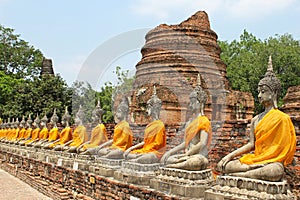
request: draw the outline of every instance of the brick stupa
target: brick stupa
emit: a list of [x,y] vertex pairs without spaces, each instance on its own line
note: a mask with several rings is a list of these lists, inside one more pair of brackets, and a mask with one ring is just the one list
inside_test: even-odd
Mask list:
[[189,102],[189,95],[196,84],[197,75],[200,73],[202,82],[202,86],[206,89],[209,97],[205,110],[206,115],[212,120],[220,121],[222,120],[240,118],[247,119],[252,118],[254,104],[252,95],[248,93],[231,90],[226,77],[226,65],[220,58],[221,50],[217,43],[217,35],[210,27],[210,23],[206,12],[200,11],[178,25],[170,25],[162,24],[151,30],[145,36],[146,42],[141,50],[142,58],[136,65],[136,78],[133,87],[133,91],[131,95],[131,116],[132,122],[139,124],[145,124],[149,122],[145,112],[147,100],[152,96],[153,85],[156,85],[158,97],[163,101],[163,105],[161,113],[161,119],[167,124],[183,123],[186,119],[187,106]]

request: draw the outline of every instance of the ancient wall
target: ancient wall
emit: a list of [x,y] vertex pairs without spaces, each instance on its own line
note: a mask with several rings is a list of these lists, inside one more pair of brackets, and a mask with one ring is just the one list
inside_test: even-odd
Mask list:
[[160,25],[148,32],[145,38],[146,42],[141,51],[142,55],[142,59],[136,64],[136,75],[131,96],[131,118],[135,124],[148,123],[149,119],[145,115],[145,108],[147,100],[151,97],[153,85],[156,85],[158,97],[163,101],[161,119],[167,124],[181,123],[186,121],[186,109],[189,102],[189,95],[196,84],[197,75],[200,73],[202,82],[202,86],[206,89],[209,97],[205,108],[205,112],[209,119],[219,121],[240,118],[248,119],[252,117],[254,104],[252,94],[243,92],[232,91],[226,78],[226,66],[220,58],[221,50],[217,43],[217,35],[210,27],[208,16],[205,12],[200,11],[178,25],[168,25],[164,24]]

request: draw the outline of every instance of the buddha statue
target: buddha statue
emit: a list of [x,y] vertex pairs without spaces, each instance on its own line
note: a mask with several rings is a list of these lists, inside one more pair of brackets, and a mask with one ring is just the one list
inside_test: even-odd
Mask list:
[[31,139],[26,142],[25,143],[26,146],[33,146],[33,144],[37,141],[38,141],[39,134],[40,130],[40,121],[38,113],[33,123],[34,128],[36,128],[32,131],[32,135]]
[[63,116],[62,117],[61,123],[65,128],[61,131],[60,136],[60,140],[54,143],[49,145],[50,148],[54,148],[55,151],[61,151],[66,143],[72,140],[72,130],[69,124],[71,117],[68,111],[68,107],[66,105],[65,110],[65,112]]
[[26,122],[26,130],[23,137],[23,140],[19,142],[19,145],[24,146],[27,141],[31,139],[32,131],[32,122],[33,122],[31,118],[31,117],[30,113],[29,116]]
[[132,146],[132,141],[133,139],[131,130],[129,124],[126,119],[128,115],[129,109],[127,97],[123,97],[117,108],[116,112],[114,116],[115,118],[115,122],[117,123],[114,129],[113,139],[110,140],[105,143],[104,143],[97,148],[96,149],[92,149],[88,152],[86,153],[92,154],[96,154],[101,157],[109,159],[123,159],[123,155],[125,150]]
[[72,136],[72,140],[67,143],[65,145],[63,150],[68,152],[71,153],[76,153],[79,146],[88,140],[88,137],[85,126],[83,124],[84,114],[81,106],[81,104],[77,113],[76,112],[75,121],[75,125],[76,127],[74,131]]
[[100,103],[99,99],[96,108],[93,110],[92,115],[92,124],[97,124],[93,129],[91,133],[90,140],[84,143],[77,148],[78,153],[82,153],[89,149],[97,147],[102,144],[108,141],[106,128],[102,122],[102,117],[103,111],[100,105]]
[[19,124],[19,133],[14,143],[17,144],[23,139],[26,129],[25,127],[26,121],[25,122],[25,117],[23,114],[21,122]]
[[57,123],[59,119],[56,113],[56,109],[55,108],[52,116],[50,119],[50,122],[52,126],[52,128],[49,132],[48,142],[46,142],[41,146],[45,149],[50,149],[49,145],[50,145],[58,141],[59,141],[59,131],[57,125]]
[[[268,181],[281,181],[284,175],[284,167],[292,162],[296,147],[296,136],[294,127],[289,116],[279,110],[277,106],[277,102],[281,87],[280,81],[273,72],[272,61],[270,56],[266,74],[264,76],[258,83],[258,96],[259,102],[264,106],[265,111],[257,115],[251,120],[250,133],[250,140],[248,144],[239,148],[225,156],[217,165],[217,170],[225,174],[228,174],[232,176],[243,177]],[[239,156],[242,156],[238,159],[234,159]],[[249,152],[254,151],[254,154]]]
[[19,127],[20,122],[19,121],[17,117],[16,120],[13,124],[13,126],[14,130],[15,130],[10,142],[10,143],[14,143],[17,139],[19,135],[20,128]]
[[[191,114],[191,118],[189,120],[186,124],[184,132],[184,142],[165,153],[161,159],[161,163],[165,165],[169,168],[174,168],[194,171],[206,169],[208,165],[207,154],[208,156],[208,148],[210,144],[211,140],[211,125],[209,120],[204,114],[204,107],[207,100],[207,96],[206,92],[202,89],[200,75],[198,75],[196,88],[192,91],[189,97],[190,101],[188,108]],[[176,154],[181,151],[184,150],[184,153],[180,154]]]
[[156,88],[154,85],[152,97],[148,100],[147,105],[147,112],[152,120],[152,122],[148,124],[144,132],[144,141],[127,149],[124,153],[125,160],[130,160],[137,163],[146,164],[150,164],[159,162],[160,158],[162,157],[165,152],[166,144],[166,132],[164,124],[159,118],[162,102],[156,95]]
[[37,141],[38,140],[34,145],[35,148],[40,148],[42,144],[46,143],[48,141],[49,133],[47,126],[48,119],[46,115],[46,113],[42,119],[41,118],[40,125],[41,131],[39,133],[38,137]]

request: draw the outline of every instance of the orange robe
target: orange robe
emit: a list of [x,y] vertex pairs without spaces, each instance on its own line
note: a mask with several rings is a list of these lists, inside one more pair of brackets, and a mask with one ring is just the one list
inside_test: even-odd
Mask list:
[[49,145],[50,148],[52,148],[58,145],[63,145],[67,142],[71,140],[72,140],[72,129],[70,127],[66,127],[61,131],[60,136],[60,140],[54,143]]
[[127,150],[128,148],[132,146],[133,139],[133,135],[129,125],[127,121],[123,120],[116,125],[114,129],[113,140],[113,142],[110,148],[115,149],[117,148],[123,151]]
[[93,129],[91,135],[90,143],[88,144],[83,145],[82,149],[85,150],[89,148],[93,148],[97,147],[101,144],[107,141],[107,132],[105,127],[104,124],[99,124],[94,128]]
[[59,137],[59,132],[57,127],[56,127],[54,128],[53,128],[50,130],[48,140],[49,142],[57,140]]
[[31,138],[32,132],[32,128],[28,128],[25,132],[23,137],[24,139]]
[[255,136],[255,147],[254,154],[247,154],[240,158],[240,162],[246,164],[261,164],[277,162],[281,162],[286,166],[292,162],[296,148],[296,136],[294,127],[290,118],[288,115],[282,112],[277,109],[272,109],[267,113],[257,125],[254,132]]
[[43,128],[40,132],[38,137],[40,141],[41,140],[44,139],[48,139],[49,135],[49,132],[47,128]]
[[21,129],[17,128],[12,139],[12,141],[16,141],[19,136],[20,130]]
[[165,152],[166,142],[166,132],[165,127],[162,121],[158,120],[156,120],[147,125],[144,135],[144,144],[142,148],[140,149],[134,150],[130,152],[133,153],[143,154],[147,153],[154,153],[160,159]]
[[73,142],[68,145],[72,147],[77,147],[79,146],[88,140],[88,136],[86,130],[87,129],[83,126],[81,125],[77,127],[76,127],[73,134]]
[[40,128],[37,128],[33,130],[32,133],[31,139],[25,142],[25,146],[26,145],[31,142],[38,138],[40,130]]
[[22,128],[19,133],[19,135],[17,139],[20,140],[18,139],[23,139],[25,134],[26,130],[25,128]]
[[209,120],[206,116],[199,116],[196,118],[190,123],[189,124],[185,131],[185,146],[187,147],[192,139],[193,139],[198,132],[199,134],[201,130],[203,130],[208,133],[207,147],[209,147],[209,146],[211,142],[212,134],[211,128],[211,124]]

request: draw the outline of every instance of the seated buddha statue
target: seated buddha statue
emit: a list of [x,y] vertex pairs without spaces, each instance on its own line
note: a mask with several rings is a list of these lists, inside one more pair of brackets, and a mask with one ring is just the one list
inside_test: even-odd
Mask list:
[[26,146],[33,146],[33,145],[37,140],[38,142],[38,138],[40,130],[40,121],[38,113],[33,123],[34,128],[36,128],[32,131],[32,135],[31,139],[26,142],[25,143]]
[[26,130],[23,137],[23,140],[19,142],[19,145],[24,146],[27,141],[31,139],[32,133],[32,122],[33,122],[31,118],[31,116],[30,114],[26,122]]
[[19,132],[17,137],[14,143],[17,144],[23,139],[26,129],[25,126],[26,122],[25,120],[25,116],[23,116],[21,122],[19,124]]
[[155,85],[153,89],[153,94],[151,98],[147,102],[147,112],[150,117],[152,122],[147,125],[144,134],[144,141],[138,144],[131,147],[124,152],[124,156],[125,160],[130,160],[137,163],[146,164],[150,164],[159,162],[160,158],[162,157],[165,152],[166,144],[166,132],[164,124],[160,119],[159,121],[159,116],[162,104],[162,101],[158,98],[156,94],[156,90]]
[[[211,127],[209,119],[204,115],[204,106],[207,100],[207,95],[205,91],[201,87],[200,75],[198,75],[197,84],[196,88],[192,91],[189,97],[190,101],[188,108],[191,114],[191,117],[185,126],[184,135],[184,142],[165,153],[161,159],[161,163],[166,165],[166,167],[173,168],[188,170],[193,170],[193,171],[206,169],[208,165],[207,154],[208,156],[208,148],[210,144],[211,140]],[[183,151],[184,149],[184,153],[178,155],[178,152]]]
[[90,140],[84,143],[77,148],[77,151],[80,153],[84,152],[88,149],[94,148],[108,141],[106,128],[102,122],[102,116],[103,110],[102,110],[100,105],[100,101],[98,101],[96,108],[93,110],[92,115],[92,124],[96,124],[91,133]]
[[59,119],[56,113],[56,109],[55,108],[52,116],[50,119],[50,122],[52,126],[52,128],[49,132],[48,141],[41,145],[45,149],[50,149],[49,145],[50,145],[58,141],[59,141],[59,131],[57,125],[57,123]]
[[[257,115],[251,120],[250,133],[250,139],[248,143],[225,156],[217,165],[217,170],[223,173],[233,176],[243,177],[268,181],[281,181],[284,174],[284,166],[292,163],[296,147],[296,136],[293,124],[289,116],[278,109],[277,102],[281,87],[280,81],[273,72],[272,61],[270,56],[266,74],[264,76],[258,83],[258,96],[259,102],[264,106],[265,111]],[[237,157],[241,157],[238,159],[234,159]],[[255,151],[252,154],[251,151]]]
[[72,140],[66,143],[63,150],[68,152],[71,153],[76,153],[79,146],[88,140],[88,137],[85,126],[83,124],[84,114],[81,106],[81,104],[77,113],[76,112],[75,120],[75,124],[76,128],[75,129],[72,136]]
[[15,121],[13,124],[14,132],[12,137],[10,143],[14,143],[17,139],[19,135],[20,130],[19,125],[20,123],[17,117]]
[[71,118],[70,114],[69,114],[67,106],[65,108],[65,112],[63,116],[62,115],[61,123],[65,128],[61,131],[59,141],[58,141],[54,143],[49,145],[49,147],[54,149],[56,151],[61,151],[66,143],[72,140],[72,130],[70,126],[69,127],[69,122]]
[[123,155],[125,150],[132,146],[132,142],[133,138],[131,129],[130,128],[129,124],[126,120],[129,110],[127,97],[123,97],[117,108],[116,112],[114,116],[115,118],[115,122],[117,123],[114,129],[113,139],[110,140],[104,143],[98,147],[97,148],[88,150],[85,154],[95,154],[101,157],[107,158],[110,159],[123,159]]
[[36,148],[39,148],[45,143],[48,141],[49,133],[49,131],[47,127],[48,117],[47,119],[46,113],[42,119],[41,119],[40,123],[40,127],[41,129],[38,136],[37,141],[32,145]]

